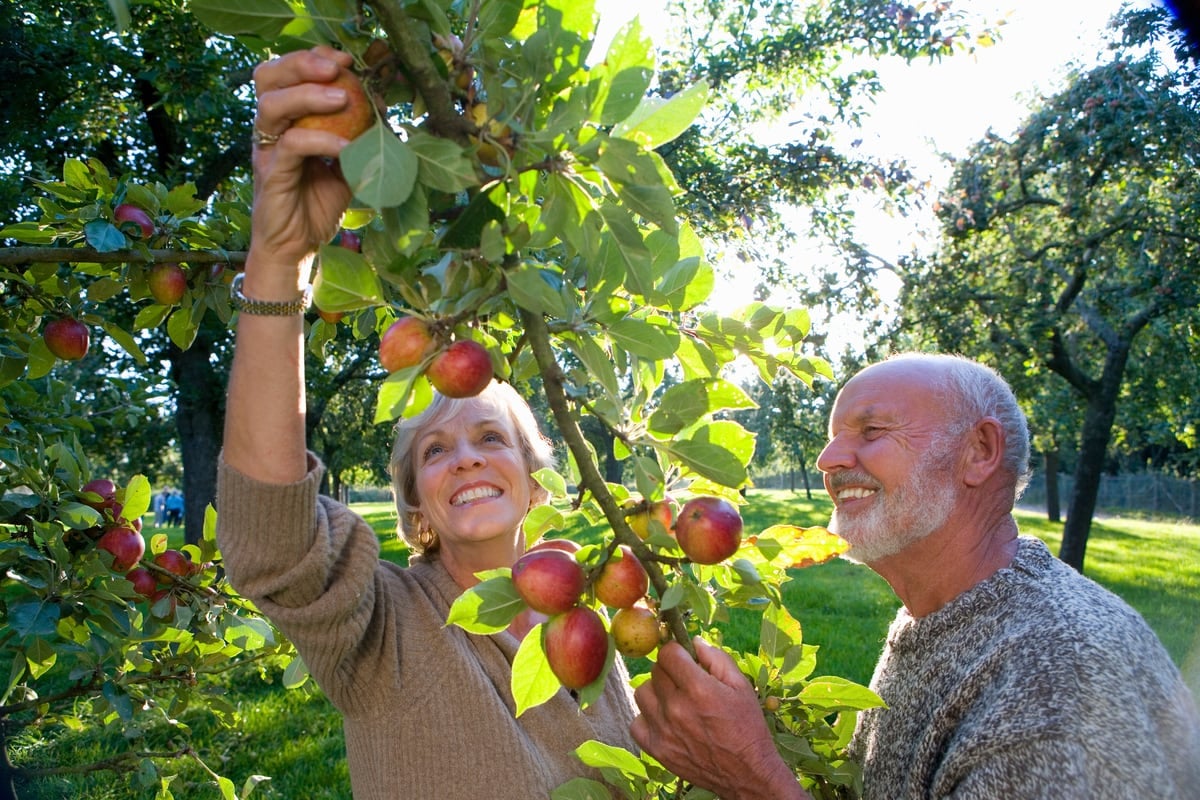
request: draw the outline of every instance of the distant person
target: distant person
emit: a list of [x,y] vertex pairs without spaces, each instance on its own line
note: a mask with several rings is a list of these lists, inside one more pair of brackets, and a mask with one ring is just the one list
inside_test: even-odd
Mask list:
[[[849,560],[865,563],[886,579],[902,601],[870,685],[888,705],[860,713],[850,749],[862,766],[866,800],[971,799],[1139,800],[1200,798],[1200,724],[1194,700],[1163,646],[1142,618],[1120,598],[1056,559],[1039,539],[1019,535],[1011,510],[1028,480],[1029,438],[1025,420],[1007,383],[991,369],[959,357],[909,354],[869,367],[847,383],[834,402],[827,445],[817,462],[836,508],[829,527],[850,542]],[[753,690],[724,651],[700,644],[698,664],[674,643],[663,647],[651,678],[635,692],[642,713],[631,727],[636,742],[677,774],[726,798],[807,798],[775,750]]]
[[184,494],[179,490],[172,490],[166,500],[165,507],[166,510],[167,524],[173,527],[178,527],[182,523],[184,515],[185,501]]
[[165,487],[160,492],[155,494],[152,501],[152,509],[154,513],[156,527],[162,527],[166,525],[167,517],[166,505],[167,499],[170,493],[169,488]]
[[587,739],[632,749],[633,702],[624,667],[615,663],[596,701],[585,710],[566,688],[517,718],[511,688],[512,662],[524,637],[540,619],[526,612],[497,635],[475,635],[445,623],[451,604],[486,570],[510,567],[525,550],[524,517],[549,496],[530,473],[551,464],[552,447],[539,433],[531,409],[510,385],[493,382],[477,397],[457,401],[437,394],[426,412],[399,424],[390,466],[401,529],[414,554],[403,568],[380,559],[378,537],[370,525],[344,505],[318,493],[324,468],[306,448],[304,410],[304,302],[295,302],[309,276],[314,250],[334,235],[352,194],[331,160],[347,142],[332,134],[292,127],[293,120],[312,112],[337,110],[346,100],[327,84],[351,63],[350,55],[322,47],[283,55],[255,70],[257,108],[251,245],[245,266],[244,294],[276,305],[241,305],[229,383],[225,436],[218,477],[218,540],[230,581],[292,640],[317,682],[342,714],[354,800],[523,800],[549,797],[552,789],[576,777],[603,778],[573,753]]

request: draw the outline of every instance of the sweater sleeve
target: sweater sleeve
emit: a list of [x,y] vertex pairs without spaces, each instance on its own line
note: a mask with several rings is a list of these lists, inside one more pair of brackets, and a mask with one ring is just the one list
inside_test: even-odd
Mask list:
[[[347,508],[317,493],[323,468],[311,453],[307,475],[297,483],[284,485],[265,484],[239,473],[222,459],[219,464],[217,503],[217,537],[231,585],[251,601],[287,635],[304,657],[308,669],[337,703],[330,686],[351,686],[363,677],[346,674],[351,664],[361,662],[361,649],[368,644],[375,599],[375,575],[379,564],[377,536],[367,523]],[[358,660],[349,658],[357,650]]]

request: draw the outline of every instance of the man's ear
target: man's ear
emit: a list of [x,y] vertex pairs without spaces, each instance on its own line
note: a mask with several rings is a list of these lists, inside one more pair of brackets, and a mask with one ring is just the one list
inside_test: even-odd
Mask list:
[[966,449],[963,479],[968,486],[976,487],[984,483],[993,475],[1002,468],[1005,450],[1005,433],[999,421],[993,417],[985,417],[975,424],[966,435],[968,440]]

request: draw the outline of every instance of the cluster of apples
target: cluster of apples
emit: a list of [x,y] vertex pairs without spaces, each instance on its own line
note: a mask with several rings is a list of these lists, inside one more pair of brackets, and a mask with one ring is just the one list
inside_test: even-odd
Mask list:
[[[551,539],[537,544],[519,558],[512,568],[512,580],[517,593],[531,610],[547,616],[543,644],[550,668],[562,685],[572,689],[580,689],[594,682],[603,671],[608,652],[608,629],[599,613],[583,601],[588,584],[588,574],[575,556],[581,547],[571,540]],[[612,622],[612,635],[618,650],[628,656],[645,656],[659,644],[659,624],[656,614],[643,603],[649,584],[648,575],[640,562],[628,547],[622,545],[616,549],[593,576],[592,591],[599,602],[617,610]]]
[[[661,641],[662,625],[647,595],[650,580],[645,568],[629,546],[619,544],[591,575],[576,558],[581,546],[569,540],[553,539],[538,543],[518,559],[511,571],[514,589],[529,608],[548,617],[543,642],[548,664],[562,685],[575,690],[591,684],[602,673],[607,657],[609,632],[618,651],[628,657],[644,657],[653,651]],[[702,564],[715,564],[732,556],[740,545],[743,525],[739,511],[730,501],[714,496],[696,496],[685,503],[677,520],[670,500],[643,503],[627,517],[631,527],[642,540],[659,533],[673,534],[688,560]],[[591,593],[598,602],[616,611],[607,630],[602,616],[584,600],[590,583]]]
[[102,516],[102,523],[89,531],[89,536],[95,539],[95,547],[112,555],[111,568],[113,572],[124,576],[133,586],[136,593],[148,599],[156,605],[165,598],[171,598],[166,611],[174,612],[175,600],[171,590],[175,577],[186,578],[197,574],[204,568],[191,560],[187,553],[173,549],[168,549],[154,556],[151,562],[160,569],[154,571],[141,565],[146,551],[141,518],[127,519],[124,515],[124,507],[119,498],[119,487],[112,481],[104,477],[88,481],[79,492],[80,502],[97,510]]
[[381,365],[390,373],[403,369],[425,364],[425,375],[437,391],[445,396],[455,398],[473,397],[484,390],[493,377],[493,364],[488,351],[478,342],[468,339],[459,339],[441,349],[424,319],[414,316],[402,316],[388,327],[380,338],[379,357]]

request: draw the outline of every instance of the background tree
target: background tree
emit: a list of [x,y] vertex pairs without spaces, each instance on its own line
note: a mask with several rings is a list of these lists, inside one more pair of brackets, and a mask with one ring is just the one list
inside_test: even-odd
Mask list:
[[[1162,43],[1169,32],[1165,12],[1156,10],[1124,16],[1121,29],[1127,38],[1109,63],[1074,75],[1060,94],[1044,99],[1012,140],[989,134],[958,164],[939,211],[945,226],[943,245],[933,258],[913,264],[905,278],[902,302],[906,324],[940,348],[986,355],[1006,374],[1020,374],[1032,363],[1064,380],[1085,405],[1078,441],[1074,488],[1067,513],[1061,558],[1082,570],[1088,532],[1119,406],[1129,389],[1130,359],[1137,352],[1162,367],[1196,323],[1200,281],[1200,190],[1195,145],[1200,127],[1193,73],[1175,63]],[[1140,388],[1156,396],[1155,388],[1142,381]]]

